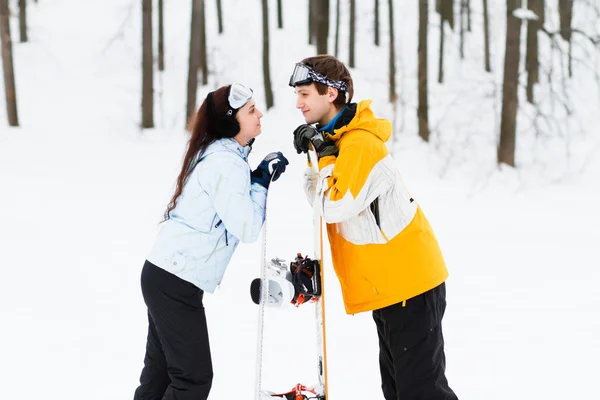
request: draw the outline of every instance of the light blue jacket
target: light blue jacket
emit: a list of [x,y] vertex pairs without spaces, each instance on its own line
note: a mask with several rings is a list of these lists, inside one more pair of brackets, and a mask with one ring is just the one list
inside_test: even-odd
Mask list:
[[227,266],[239,242],[252,242],[257,240],[265,217],[266,189],[257,183],[251,184],[250,169],[247,159],[251,146],[242,147],[233,139],[224,138],[213,142],[207,149],[186,182],[175,208],[171,211],[169,220],[165,221],[148,258],[151,263],[195,285],[206,292],[212,293],[221,282]]

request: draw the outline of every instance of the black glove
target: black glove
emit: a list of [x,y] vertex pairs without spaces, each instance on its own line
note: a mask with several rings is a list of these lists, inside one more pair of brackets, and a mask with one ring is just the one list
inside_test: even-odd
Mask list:
[[309,124],[305,124],[297,127],[294,133],[294,146],[298,154],[308,152],[309,144],[310,140],[313,144],[317,153],[318,158],[330,155],[338,155],[338,149],[333,141],[325,139],[322,133]]
[[281,152],[274,152],[267,155],[254,171],[251,174],[251,183],[257,183],[268,189],[272,177],[272,181],[276,181],[286,169],[286,167],[289,163],[288,161]]

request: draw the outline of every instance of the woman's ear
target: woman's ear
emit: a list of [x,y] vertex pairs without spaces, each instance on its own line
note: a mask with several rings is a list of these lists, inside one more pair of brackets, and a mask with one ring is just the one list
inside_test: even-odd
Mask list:
[[214,122],[216,132],[222,137],[228,138],[232,138],[237,135],[240,131],[240,126],[238,120],[233,116],[220,116],[215,118],[215,124]]

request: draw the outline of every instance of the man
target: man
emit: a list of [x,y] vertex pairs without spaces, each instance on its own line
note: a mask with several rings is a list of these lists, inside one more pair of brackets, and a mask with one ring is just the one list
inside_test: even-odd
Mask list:
[[448,273],[434,233],[421,209],[409,193],[385,144],[391,135],[391,122],[376,118],[370,107],[370,100],[352,104],[353,82],[348,69],[336,58],[327,54],[305,59],[296,65],[289,83],[295,89],[297,96],[296,106],[302,113],[307,123],[294,130],[294,145],[298,153],[307,152],[311,141],[317,151],[319,172],[316,176],[306,175],[305,187],[309,201],[319,195],[318,206],[327,225],[333,264],[341,285],[346,312],[350,314],[371,311],[378,331],[380,352],[379,359],[383,393],[386,400],[428,400],[457,399],[446,380],[442,319],[446,306],[445,283]]

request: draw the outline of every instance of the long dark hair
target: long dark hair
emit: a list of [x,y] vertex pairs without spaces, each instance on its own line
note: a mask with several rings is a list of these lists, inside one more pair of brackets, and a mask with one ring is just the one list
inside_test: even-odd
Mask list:
[[177,179],[176,188],[173,196],[163,216],[163,222],[169,219],[170,213],[175,207],[178,199],[182,192],[186,181],[192,172],[197,162],[202,156],[210,144],[224,136],[219,134],[219,129],[215,129],[215,121],[218,115],[224,115],[229,108],[227,97],[228,97],[229,86],[224,86],[209,94],[213,97],[209,108],[208,96],[203,102],[188,127],[188,129],[191,133],[181,171]]

